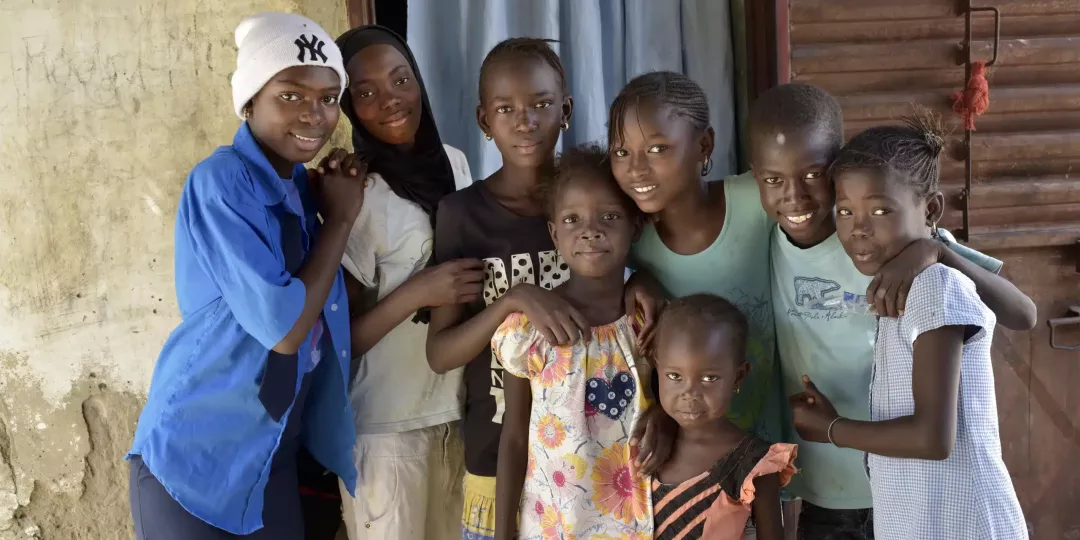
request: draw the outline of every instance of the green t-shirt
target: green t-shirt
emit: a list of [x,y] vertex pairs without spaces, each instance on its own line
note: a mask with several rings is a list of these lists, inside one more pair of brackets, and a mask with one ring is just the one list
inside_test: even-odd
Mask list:
[[773,323],[768,242],[773,224],[761,206],[756,182],[751,174],[745,173],[723,180],[726,208],[722,230],[712,245],[696,255],[682,255],[671,251],[661,240],[653,226],[646,227],[640,239],[632,248],[631,261],[635,268],[649,272],[664,288],[666,293],[673,298],[699,293],[711,293],[725,298],[737,306],[750,321],[746,357],[752,368],[732,404],[731,418],[740,428],[752,430],[764,440],[779,441],[781,436],[780,386],[773,383],[779,379],[779,369],[775,361],[775,339]]
[[[802,391],[801,375],[808,375],[823,394],[829,397],[840,415],[859,420],[869,420],[869,391],[877,322],[876,317],[843,310],[837,301],[845,296],[865,303],[865,292],[872,278],[861,274],[845,252],[836,234],[814,247],[803,249],[793,245],[777,224],[771,239],[772,292],[776,332],[784,394],[791,395]],[[808,443],[799,438],[791,422],[789,407],[784,406],[784,439],[799,445],[796,464],[800,472],[793,477],[788,487],[790,493],[820,507],[835,509],[859,509],[872,507],[871,489],[865,471],[862,452],[826,444]],[[1000,269],[1000,262],[954,242],[946,231],[940,230],[940,234],[957,254],[995,273]]]

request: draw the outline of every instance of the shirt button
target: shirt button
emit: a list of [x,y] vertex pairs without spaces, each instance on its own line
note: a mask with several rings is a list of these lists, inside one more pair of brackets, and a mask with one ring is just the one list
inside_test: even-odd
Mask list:
[[342,350],[341,353],[341,355],[343,358],[347,357],[348,354],[346,350]]
[[332,304],[331,307],[331,311],[337,311],[338,309],[338,305],[336,304]]

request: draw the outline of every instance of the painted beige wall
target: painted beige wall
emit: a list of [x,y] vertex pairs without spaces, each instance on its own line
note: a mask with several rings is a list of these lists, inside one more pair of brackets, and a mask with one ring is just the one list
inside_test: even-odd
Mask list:
[[304,13],[336,36],[346,29],[345,0],[171,0],[1,0],[0,5],[0,189],[0,540],[23,538],[108,540],[132,538],[127,498],[127,466],[123,462],[159,349],[178,320],[173,283],[173,227],[177,200],[188,170],[218,145],[229,143],[239,121],[232,113],[228,79],[235,65],[234,27],[246,14],[272,10]]

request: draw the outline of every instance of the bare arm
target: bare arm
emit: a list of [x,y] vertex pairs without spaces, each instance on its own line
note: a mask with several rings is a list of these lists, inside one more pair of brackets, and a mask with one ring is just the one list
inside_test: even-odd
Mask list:
[[784,531],[780,493],[780,483],[778,474],[769,474],[754,478],[755,497],[752,503],[753,516],[758,540],[784,540]]
[[534,327],[549,344],[568,345],[580,339],[590,339],[589,326],[583,316],[559,295],[534,285],[522,283],[514,286],[505,294],[474,317],[463,321],[466,314],[464,306],[446,306],[435,309],[432,314],[427,343],[427,353],[429,364],[436,373],[442,373],[465,365],[488,347],[495,332],[509,315],[516,312],[523,312]]
[[911,243],[895,257],[884,265],[868,286],[867,296],[878,315],[893,318],[903,315],[908,295],[918,275],[935,263],[940,263],[961,272],[975,283],[977,292],[981,299],[995,314],[1002,325],[1013,330],[1029,330],[1035,326],[1037,315],[1036,308],[1032,301],[1009,281],[968,260],[938,240],[926,238]]
[[1037,309],[1031,299],[1005,278],[988,271],[960,256],[946,247],[942,247],[941,263],[961,272],[975,283],[977,291],[981,299],[995,314],[1000,324],[1012,330],[1025,331],[1032,329],[1037,321]]
[[428,362],[433,371],[440,374],[464,366],[491,345],[492,336],[509,315],[515,312],[511,295],[506,294],[474,317],[464,320],[467,315],[466,306],[462,305],[441,306],[432,310],[426,347]]
[[320,315],[335,281],[350,230],[352,225],[343,221],[333,221],[324,224],[314,247],[294,277],[305,285],[305,299],[303,308],[299,317],[283,339],[273,347],[274,351],[283,354],[296,354]]
[[624,293],[624,302],[629,320],[635,321],[640,313],[643,323],[636,336],[636,345],[639,350],[648,348],[651,344],[655,326],[661,312],[668,302],[660,285],[651,275],[644,271],[638,270],[633,273],[625,284]]
[[937,460],[946,459],[951,453],[955,439],[961,358],[967,326],[945,326],[922,334],[915,340],[913,358],[912,389],[915,408],[914,414],[885,421],[874,422],[858,421],[843,418],[835,423],[832,432],[833,440],[837,446],[852,448],[883,456]]
[[351,333],[353,357],[357,358],[366,353],[395,328],[411,317],[424,306],[415,296],[412,289],[403,284],[374,305],[371,309],[360,315],[353,318],[351,322]]
[[273,347],[274,351],[283,354],[296,354],[321,314],[337,275],[351,229],[363,203],[366,170],[366,166],[342,150],[336,148],[324,159],[318,174],[309,171],[308,179],[324,220],[321,232],[305,261],[293,276],[305,285],[305,298],[303,307],[297,320],[282,340]]
[[[364,312],[353,312],[351,326],[353,357],[358,358],[367,352],[398,326],[408,320],[420,309],[431,306],[466,304],[478,300],[482,291],[484,275],[482,260],[461,259],[425,269],[411,277]],[[350,274],[345,282],[356,281]],[[355,287],[362,287],[357,281]]]
[[511,540],[517,537],[517,520],[528,461],[528,442],[529,424],[532,402],[531,389],[528,380],[505,373],[504,386],[506,408],[500,441],[496,485],[496,499],[495,510],[496,516],[495,539],[500,540]]

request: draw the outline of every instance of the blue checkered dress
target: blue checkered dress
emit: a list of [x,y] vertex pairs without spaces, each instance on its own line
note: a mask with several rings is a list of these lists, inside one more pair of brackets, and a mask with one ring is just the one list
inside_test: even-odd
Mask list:
[[919,335],[944,326],[962,325],[979,328],[978,332],[965,343],[962,353],[956,436],[952,454],[943,462],[868,455],[868,464],[872,488],[875,537],[879,540],[951,540],[1028,539],[1027,527],[1008,472],[1002,459],[991,357],[991,342],[996,320],[994,315],[981,301],[972,282],[956,270],[938,264],[928,268],[915,279],[909,294],[904,316],[897,320],[884,318],[879,320],[870,393],[871,419],[881,421],[914,414],[912,389],[913,345]]

